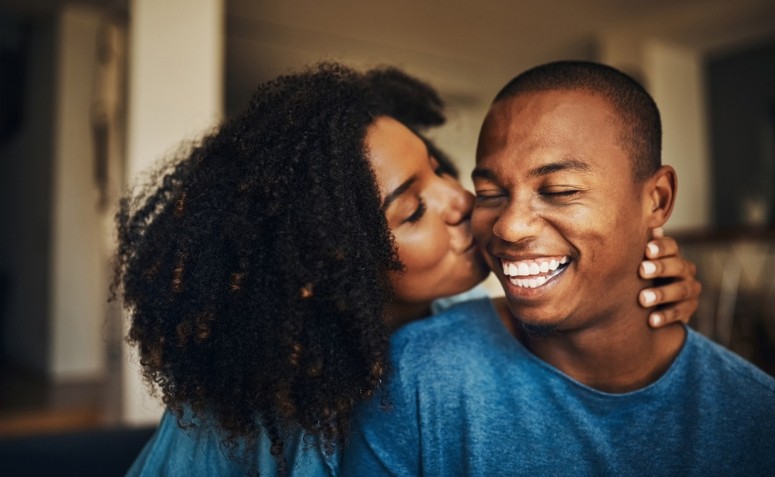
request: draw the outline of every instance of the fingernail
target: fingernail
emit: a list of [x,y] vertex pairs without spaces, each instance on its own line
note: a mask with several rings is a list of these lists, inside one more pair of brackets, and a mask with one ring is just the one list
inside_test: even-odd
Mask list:
[[647,261],[643,261],[641,265],[642,269],[644,275],[649,276],[650,276],[655,273],[657,268],[655,264],[653,262]]
[[659,247],[656,243],[651,242],[647,244],[647,248],[650,254],[650,256],[655,257],[658,255],[659,251]]
[[646,305],[649,305],[655,302],[657,297],[656,296],[655,292],[654,292],[650,290],[646,290],[641,293],[643,303]]
[[650,322],[652,326],[659,326],[662,322],[662,318],[660,314],[655,313],[650,316]]

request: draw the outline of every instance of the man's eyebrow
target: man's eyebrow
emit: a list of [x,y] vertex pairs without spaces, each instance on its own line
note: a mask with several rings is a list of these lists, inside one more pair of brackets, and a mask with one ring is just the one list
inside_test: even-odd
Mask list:
[[585,173],[591,172],[591,167],[586,163],[576,159],[567,159],[564,160],[543,165],[530,171],[529,176],[534,178],[548,175],[553,173],[567,170]]
[[489,169],[476,167],[472,172],[471,176],[473,180],[482,179],[491,181],[495,181],[495,174]]
[[[530,171],[528,175],[534,178],[548,175],[553,173],[567,170],[587,173],[591,173],[591,167],[586,163],[576,159],[568,159],[560,161],[549,163],[536,168]],[[471,174],[472,180],[481,179],[496,182],[497,180],[496,174],[491,169],[476,167]]]
[[395,189],[386,195],[384,199],[382,204],[382,208],[383,212],[388,209],[392,202],[393,202],[408,190],[417,179],[417,177],[413,175],[405,181]]

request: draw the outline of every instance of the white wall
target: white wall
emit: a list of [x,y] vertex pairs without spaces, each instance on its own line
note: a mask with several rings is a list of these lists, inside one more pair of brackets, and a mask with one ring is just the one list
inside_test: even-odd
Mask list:
[[[208,128],[221,116],[223,97],[223,16],[224,6],[222,0],[133,0],[130,4],[130,45],[128,96],[127,173],[130,182],[184,139],[195,137]],[[159,401],[149,396],[147,387],[139,377],[137,359],[127,347],[124,365],[123,420],[130,424],[154,423],[158,421],[162,408]]]
[[706,118],[705,89],[702,53],[691,48],[658,41],[649,41],[644,46],[644,71],[653,96],[660,109],[663,129],[663,163],[671,165],[676,169],[678,177],[678,189],[677,202],[672,216],[668,224],[669,229],[690,229],[710,226],[710,191],[711,163],[708,150],[708,122]]
[[223,99],[223,0],[132,0],[130,7],[129,109],[127,150],[128,158],[127,170],[130,181],[175,147],[182,139],[195,137],[211,125],[221,116]]
[[90,123],[90,111],[97,31],[101,18],[101,11],[72,5],[64,8],[58,19],[56,85],[56,97],[52,210],[51,325],[49,329],[51,346],[50,366],[52,377],[60,380],[100,378],[105,369],[103,329],[107,296],[107,260],[102,239],[102,215],[97,209],[97,192],[93,171],[94,159]]
[[600,61],[616,67],[636,77],[649,91],[660,109],[663,130],[662,163],[675,167],[678,177],[678,191],[676,207],[667,226],[668,230],[685,230],[706,227],[711,224],[710,209],[711,168],[708,147],[708,122],[706,118],[705,90],[702,51],[688,46],[655,39],[647,35],[617,31],[610,34],[601,36]]

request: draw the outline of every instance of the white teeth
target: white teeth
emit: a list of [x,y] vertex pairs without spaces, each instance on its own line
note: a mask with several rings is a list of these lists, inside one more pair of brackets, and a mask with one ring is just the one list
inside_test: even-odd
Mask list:
[[529,267],[526,263],[522,262],[521,261],[518,265],[518,275],[522,275],[525,276],[530,275],[530,272]]
[[509,275],[517,275],[518,273],[518,268],[516,264],[512,263],[510,263],[509,266]]
[[548,273],[556,270],[561,265],[568,263],[568,257],[563,257],[558,261],[557,259],[545,260],[527,260],[518,262],[502,260],[503,274],[510,276],[530,276]]
[[558,270],[560,266],[569,263],[569,258],[565,256],[558,260],[553,258],[548,260],[544,259],[517,261],[510,261],[502,260],[503,271],[513,285],[525,288],[536,288],[543,285],[563,270]]
[[540,277],[523,279],[517,278],[510,278],[510,282],[514,285],[524,288],[537,288],[545,284],[551,277],[543,276]]
[[504,262],[506,261],[502,262],[503,268],[503,274],[511,276],[520,275],[518,267],[515,263],[511,262]]

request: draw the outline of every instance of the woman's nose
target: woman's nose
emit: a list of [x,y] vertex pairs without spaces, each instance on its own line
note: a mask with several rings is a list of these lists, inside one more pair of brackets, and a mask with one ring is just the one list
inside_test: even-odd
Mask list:
[[472,193],[463,188],[461,184],[454,179],[450,178],[443,178],[444,184],[442,199],[444,202],[444,213],[443,215],[445,222],[451,225],[456,225],[469,218],[472,212],[474,204],[474,197]]

